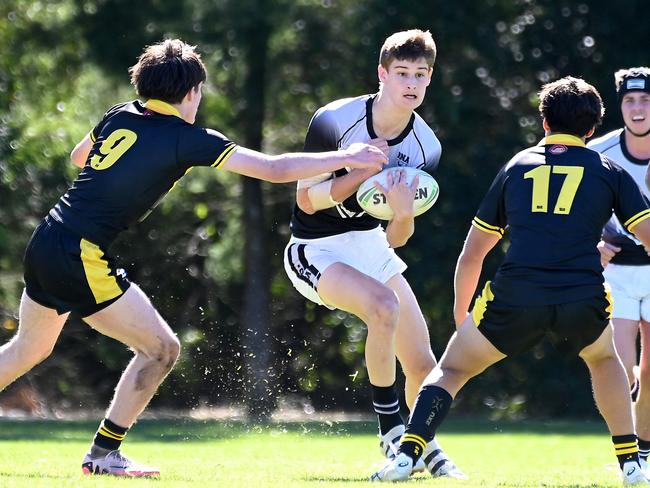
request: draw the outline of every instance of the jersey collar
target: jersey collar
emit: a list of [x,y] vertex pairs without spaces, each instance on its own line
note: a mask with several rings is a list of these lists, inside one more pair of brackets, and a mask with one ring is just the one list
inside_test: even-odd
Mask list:
[[[377,96],[377,93],[369,97],[366,102],[366,125],[367,131],[371,139],[377,139],[377,136],[374,129],[373,120],[373,113],[372,111],[373,103]],[[406,126],[400,134],[393,139],[387,141],[388,146],[393,146],[402,142],[413,128],[415,117],[415,113],[412,114]]]
[[166,102],[160,100],[154,99],[150,99],[145,102],[144,107],[152,111],[165,115],[172,115],[177,117],[182,118],[182,117],[178,109],[177,109],[172,105]]
[[569,146],[575,146],[586,147],[585,142],[580,138],[574,135],[558,133],[547,136],[540,141],[539,145],[544,145],[557,144]]

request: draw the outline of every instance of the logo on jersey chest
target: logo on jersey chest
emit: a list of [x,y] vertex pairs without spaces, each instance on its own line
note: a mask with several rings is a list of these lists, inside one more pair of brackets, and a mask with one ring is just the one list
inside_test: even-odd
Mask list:
[[410,164],[409,163],[409,156],[401,152],[398,152],[397,157],[398,165],[402,166]]

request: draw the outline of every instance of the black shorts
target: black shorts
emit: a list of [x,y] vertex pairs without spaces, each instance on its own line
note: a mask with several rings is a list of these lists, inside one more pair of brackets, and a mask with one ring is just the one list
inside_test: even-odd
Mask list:
[[531,348],[546,336],[560,353],[576,355],[585,347],[597,340],[608,325],[611,317],[612,302],[608,292],[603,288],[603,295],[579,301],[560,304],[531,307],[526,307],[509,305],[499,298],[493,295],[488,281],[481,296],[476,299],[472,315],[478,329],[499,351],[508,356],[519,354]]
[[24,278],[27,294],[31,299],[48,308],[56,309],[59,314],[74,311],[84,317],[91,315],[116,301],[131,286],[123,269],[116,268],[112,259],[99,246],[76,235],[48,216],[35,230],[28,244],[24,258]]

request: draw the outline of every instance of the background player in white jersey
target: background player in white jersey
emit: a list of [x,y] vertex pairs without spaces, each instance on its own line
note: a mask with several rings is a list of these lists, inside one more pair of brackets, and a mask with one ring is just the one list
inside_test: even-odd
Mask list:
[[[640,457],[647,473],[647,458],[650,451],[650,257],[639,240],[628,233],[614,214],[604,229],[603,240],[599,245],[605,278],[611,287],[614,300],[613,319],[616,347],[626,369],[636,403],[636,427],[639,440]],[[627,171],[642,189],[646,197],[650,197],[650,191],[647,186],[650,155],[650,67],[640,67],[616,71],[615,79],[618,98],[624,122],[624,128],[618,129],[590,142],[588,146],[612,159]],[[636,379],[633,370],[637,362],[637,337],[641,329],[640,382]]]
[[[388,202],[396,214],[383,231],[379,221],[363,212],[356,201],[355,193],[360,184],[377,171],[343,170],[298,182],[297,203],[291,221],[292,237],[285,251],[285,269],[295,288],[312,302],[353,313],[366,323],[368,330],[365,352],[375,411],[378,416],[382,449],[387,456],[392,456],[404,428],[395,387],[396,373],[395,356],[399,360],[406,377],[406,399],[410,408],[423,380],[435,365],[426,323],[412,290],[402,275],[407,266],[392,249],[405,244],[414,232],[413,201],[417,184],[407,185],[399,171],[386,189]],[[437,48],[429,31],[411,30],[396,33],[387,38],[381,50],[378,69],[379,93],[335,101],[319,109],[311,120],[305,142],[305,151],[344,149],[355,142],[371,142],[384,150],[389,156],[389,167],[415,167],[430,172],[436,168],[441,154],[441,145],[433,132],[414,110],[421,104],[430,81]],[[463,476],[435,443],[431,442],[423,460],[434,476]]]

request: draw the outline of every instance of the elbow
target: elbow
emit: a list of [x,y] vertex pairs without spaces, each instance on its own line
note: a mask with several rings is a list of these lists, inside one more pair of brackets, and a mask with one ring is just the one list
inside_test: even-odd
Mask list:
[[286,183],[294,181],[287,173],[283,165],[277,163],[277,160],[271,157],[268,161],[268,165],[266,177],[264,179],[272,183]]
[[401,237],[390,237],[388,238],[389,246],[394,249],[402,247],[407,243],[410,237],[410,234],[409,236]]
[[314,214],[316,211],[309,197],[308,189],[299,189],[296,193],[296,203],[299,209],[303,212],[310,215]]
[[80,168],[84,168],[85,162],[75,150],[73,150],[70,154],[70,160],[73,165]]

